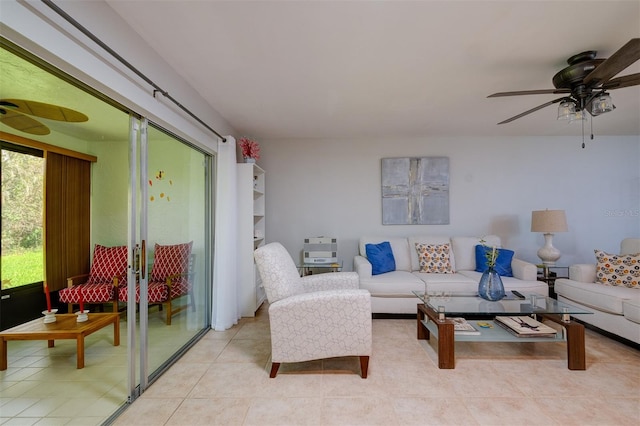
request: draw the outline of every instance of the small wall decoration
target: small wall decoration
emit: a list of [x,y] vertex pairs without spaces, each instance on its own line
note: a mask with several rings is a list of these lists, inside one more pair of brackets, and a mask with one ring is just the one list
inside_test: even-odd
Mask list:
[[[170,195],[168,193],[169,187],[173,186],[173,181],[170,179],[165,179],[165,172],[162,170],[158,170],[155,174],[153,180],[151,177],[148,181],[149,187],[149,201],[153,203],[156,199],[156,195],[161,199],[163,199],[167,201],[171,201]],[[156,180],[156,184],[154,187],[154,179]]]
[[444,225],[449,224],[449,157],[405,157],[403,158],[382,158],[382,203],[383,225]]

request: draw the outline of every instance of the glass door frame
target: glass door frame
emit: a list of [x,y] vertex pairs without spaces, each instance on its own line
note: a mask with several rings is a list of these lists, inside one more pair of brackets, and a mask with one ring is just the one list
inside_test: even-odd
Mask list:
[[[207,259],[213,259],[213,237],[214,209],[212,192],[215,187],[214,155],[207,153],[142,117],[130,113],[129,158],[129,174],[128,249],[127,298],[128,366],[127,382],[128,401],[133,402],[170,366],[175,358],[181,356],[205,334],[209,331],[211,322],[213,266]],[[179,349],[157,369],[150,373],[149,354],[149,313],[148,286],[150,274],[147,249],[149,220],[149,188],[147,181],[149,162],[149,127],[162,131],[181,143],[203,155],[204,181],[203,189],[204,217],[203,231],[204,251],[204,272],[203,281],[204,300],[210,302],[204,304],[204,308],[202,328],[196,331],[189,341]],[[136,286],[139,286],[139,303],[135,303],[136,299]]]
[[[130,113],[129,176],[128,267],[127,285],[128,301],[127,306],[128,358],[128,398],[130,403],[141,394],[148,386],[148,279],[146,246],[147,236],[147,188],[144,177],[147,176],[147,148],[148,120],[144,117],[140,119]],[[139,348],[139,381],[136,383],[136,352]],[[138,334],[136,316],[139,311],[139,344],[136,344]],[[139,304],[135,303],[136,299],[136,283],[139,287]]]

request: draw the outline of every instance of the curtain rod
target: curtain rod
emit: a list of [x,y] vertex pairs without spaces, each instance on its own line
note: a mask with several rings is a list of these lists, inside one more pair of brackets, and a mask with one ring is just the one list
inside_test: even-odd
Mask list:
[[97,44],[147,83],[153,87],[153,98],[159,92],[186,113],[225,142],[226,138],[221,135],[197,116],[179,102],[140,71],[101,40],[55,4],[50,0],[40,0],[45,4]]

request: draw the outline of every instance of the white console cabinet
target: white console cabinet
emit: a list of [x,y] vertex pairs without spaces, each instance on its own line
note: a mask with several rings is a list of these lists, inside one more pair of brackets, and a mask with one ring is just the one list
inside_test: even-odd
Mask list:
[[253,252],[258,247],[264,245],[265,239],[265,171],[254,163],[237,164],[238,182],[238,269],[238,278],[241,289],[240,293],[241,301],[241,316],[246,317],[254,317],[257,310],[266,299],[265,291],[262,285],[260,276],[254,263]]

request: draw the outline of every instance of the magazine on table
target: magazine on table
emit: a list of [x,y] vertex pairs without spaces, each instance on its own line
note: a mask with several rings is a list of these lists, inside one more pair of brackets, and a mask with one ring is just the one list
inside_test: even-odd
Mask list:
[[470,323],[464,318],[460,317],[451,317],[447,319],[454,320],[454,330],[455,334],[460,335],[480,335],[481,333]]
[[497,316],[494,321],[519,337],[553,337],[557,334],[556,330],[540,322],[529,316]]

